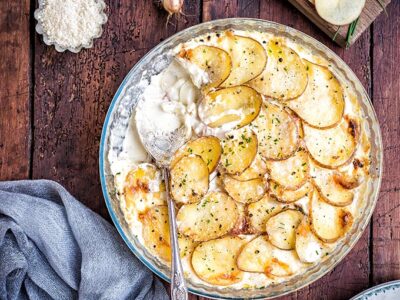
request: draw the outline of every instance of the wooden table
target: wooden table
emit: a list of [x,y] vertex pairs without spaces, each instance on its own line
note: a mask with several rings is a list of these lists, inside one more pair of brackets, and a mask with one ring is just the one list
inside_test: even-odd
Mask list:
[[77,54],[67,53],[57,53],[53,47],[47,47],[35,32],[33,14],[36,4],[33,0],[8,1],[0,0],[0,180],[45,178],[56,180],[65,186],[79,199],[90,208],[109,220],[99,183],[98,152],[101,129],[110,101],[124,77],[134,64],[147,52],[165,38],[185,28],[201,22],[219,18],[236,17],[260,18],[285,24],[300,30],[320,40],[343,58],[356,73],[373,100],[383,133],[385,165],[380,197],[371,223],[354,249],[333,271],[313,284],[281,299],[347,299],[372,285],[400,278],[400,69],[400,1],[393,1],[388,7],[389,16],[381,15],[367,32],[348,50],[343,50],[336,45],[285,0],[186,0],[184,15],[165,27],[166,14],[159,10],[148,0],[107,0],[109,19],[102,37],[95,42],[95,47]]

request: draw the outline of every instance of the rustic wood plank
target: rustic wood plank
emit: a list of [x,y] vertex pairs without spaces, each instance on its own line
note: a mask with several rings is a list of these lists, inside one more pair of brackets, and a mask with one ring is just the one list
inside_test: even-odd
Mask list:
[[167,26],[167,13],[159,9],[150,1],[111,1],[107,1],[109,20],[104,29],[103,36],[95,41],[94,48],[82,51],[78,54],[68,53],[57,53],[54,48],[45,46],[36,34],[35,71],[34,116],[35,120],[33,166],[33,177],[53,179],[64,185],[69,191],[90,208],[109,219],[99,184],[98,161],[99,140],[104,119],[110,102],[120,83],[131,68],[141,57],[162,40],[181,29],[198,23],[199,9],[199,1],[192,1],[185,6],[185,16],[181,16],[177,19],[172,18]]
[[22,1],[0,1],[0,180],[25,179],[29,177],[30,161],[30,147],[31,143],[30,138],[31,127],[30,116],[30,85],[31,79],[30,72],[31,68],[30,55],[30,0],[24,0]]
[[372,268],[373,272],[372,283],[376,284],[400,278],[400,172],[399,168],[400,162],[399,158],[400,144],[400,82],[399,78],[400,70],[400,20],[399,16],[400,6],[400,1],[393,1],[388,7],[389,17],[381,16],[373,25],[373,57],[372,76],[374,84],[373,93],[374,105],[381,125],[384,149],[384,168],[381,192],[373,218],[373,227]]
[[[370,270],[369,265],[369,230],[367,228],[362,237],[355,247],[343,261],[331,272],[319,280],[309,286],[302,289],[296,293],[277,299],[347,299],[364,289],[368,287]],[[342,49],[331,40],[302,15],[292,6],[287,1],[278,1],[270,0],[261,2],[260,13],[261,18],[287,25],[302,31],[320,41],[329,47],[341,57],[352,69],[360,79],[367,91],[371,90],[369,49],[370,47],[370,35],[368,31],[355,43],[353,47],[347,50]]]
[[[337,26],[329,23],[322,19],[318,14],[312,1],[308,0],[288,0],[292,4],[310,20],[331,38],[333,38],[336,34],[335,42],[341,46],[346,48],[346,38],[348,29],[348,25],[341,26]],[[383,12],[383,8],[377,0],[367,0],[364,8],[359,18],[356,29],[352,38],[349,44],[352,45],[360,36],[363,32],[367,30],[373,21]],[[380,0],[383,6],[386,7],[390,2],[390,0]]]
[[223,18],[242,17],[258,18],[259,16],[260,0],[245,0],[239,1],[219,0],[215,1],[211,0],[203,0],[203,15],[202,22]]

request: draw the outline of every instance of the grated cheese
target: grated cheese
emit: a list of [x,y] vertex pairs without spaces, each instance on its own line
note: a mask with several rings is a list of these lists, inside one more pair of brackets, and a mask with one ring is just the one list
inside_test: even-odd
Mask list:
[[65,48],[75,48],[84,45],[90,44],[91,40],[99,35],[101,30],[101,26],[104,22],[102,14],[102,6],[99,0],[47,0],[39,16],[44,33],[48,36],[49,40],[56,43]]

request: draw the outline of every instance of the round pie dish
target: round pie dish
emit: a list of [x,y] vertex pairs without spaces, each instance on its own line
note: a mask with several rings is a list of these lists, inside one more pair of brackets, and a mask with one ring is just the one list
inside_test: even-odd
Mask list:
[[129,125],[130,118],[145,87],[141,82],[148,81],[154,75],[158,74],[168,66],[172,59],[171,50],[181,43],[188,41],[194,37],[210,32],[222,31],[230,29],[268,32],[274,35],[289,38],[296,43],[310,49],[314,53],[322,57],[329,62],[333,69],[340,73],[355,92],[360,103],[362,116],[365,121],[364,125],[370,141],[370,179],[366,188],[365,197],[358,214],[350,231],[337,245],[330,256],[319,263],[309,268],[303,273],[296,275],[281,283],[272,284],[265,288],[247,288],[239,289],[206,285],[188,280],[189,291],[200,296],[223,299],[231,299],[250,298],[254,299],[275,297],[290,293],[311,283],[332,270],[347,254],[354,246],[362,234],[370,219],[377,200],[380,186],[382,167],[382,144],[380,131],[377,119],[368,95],[357,78],[348,66],[335,54],[329,49],[314,39],[298,31],[286,26],[262,20],[252,19],[223,19],[197,25],[182,31],[159,44],[138,62],[125,78],[114,97],[106,117],[101,138],[99,159],[101,183],[107,207],[114,223],[123,239],[135,255],[149,268],[157,275],[163,279],[169,282],[170,269],[149,253],[129,229],[119,205],[110,163],[110,154],[121,152],[126,130]]

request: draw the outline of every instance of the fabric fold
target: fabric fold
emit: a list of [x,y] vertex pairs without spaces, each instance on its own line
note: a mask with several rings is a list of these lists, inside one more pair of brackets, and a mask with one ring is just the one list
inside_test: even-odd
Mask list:
[[53,181],[43,180],[29,181],[0,182],[0,299],[158,299],[169,299],[164,286],[128,249],[113,226],[72,197],[63,187]]

